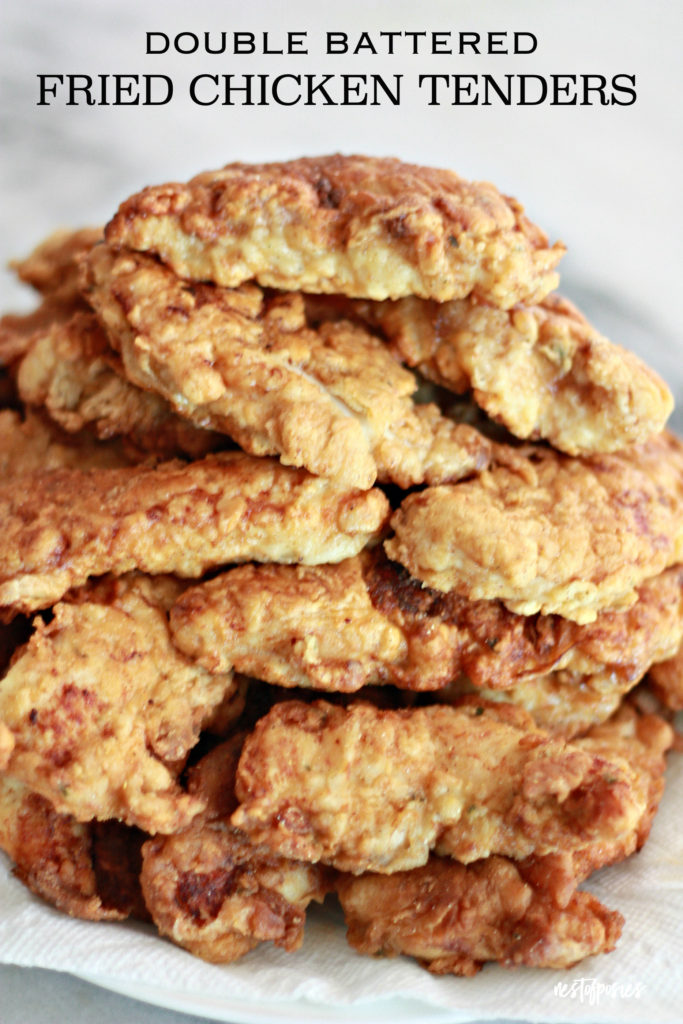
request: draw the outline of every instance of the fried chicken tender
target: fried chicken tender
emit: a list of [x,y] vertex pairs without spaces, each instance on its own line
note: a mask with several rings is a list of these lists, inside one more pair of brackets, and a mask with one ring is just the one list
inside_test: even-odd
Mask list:
[[59,603],[48,625],[36,618],[34,634],[26,646],[15,653],[11,666],[0,683],[0,718],[15,743],[6,765],[6,771],[51,801],[57,811],[81,820],[117,818],[150,832],[171,832],[187,825],[204,804],[181,790],[175,778],[206,719],[235,686],[231,673],[211,675],[179,654],[171,643],[166,612],[181,585],[167,578],[149,579],[135,577],[101,582],[74,595],[75,603]]
[[20,280],[29,285],[43,296],[67,304],[78,299],[80,295],[78,266],[81,259],[95,245],[102,240],[102,228],[83,228],[75,231],[64,230],[56,231],[36,247],[30,255],[24,259],[15,261],[11,264]]
[[0,319],[0,366],[11,364],[28,350],[36,333],[46,331],[52,324],[65,322],[76,312],[87,308],[80,293],[79,276],[79,261],[102,236],[102,230],[86,228],[75,232],[59,231],[52,235],[37,247],[26,259],[12,264],[20,279],[31,286],[43,296],[43,301],[37,309],[27,314],[7,314]]
[[491,446],[475,429],[443,417],[435,405],[415,406],[411,397],[417,386],[415,379],[391,354],[384,342],[359,326],[342,321],[312,329],[307,320],[303,296],[294,293],[269,296],[253,283],[232,290],[209,284],[189,284],[151,257],[131,252],[116,253],[104,246],[94,247],[85,266],[87,295],[120,355],[128,378],[140,387],[154,391],[195,424],[227,433],[253,455],[278,455],[284,464],[300,466],[349,486],[369,488],[377,478],[407,487],[423,482],[436,483],[458,479],[487,465]]
[[320,701],[310,705],[294,702],[278,703],[247,739],[239,764],[236,792],[241,804],[230,820],[252,838],[286,857],[324,863],[357,874],[367,870],[388,873],[426,864],[431,849],[466,863],[498,853],[516,858],[577,849],[597,841],[613,841],[635,826],[643,811],[643,800],[628,769],[564,743],[535,728],[529,716],[512,706],[471,704],[384,711],[360,702],[345,709]]
[[117,442],[99,443],[86,432],[71,436],[35,412],[28,410],[25,417],[13,410],[0,410],[0,481],[28,474],[64,468],[97,469],[124,467],[134,462],[133,453]]
[[380,299],[414,295],[443,301],[474,294],[505,309],[520,301],[537,301],[557,285],[556,266],[565,250],[560,242],[549,248],[546,236],[526,218],[518,201],[503,196],[489,183],[468,183],[451,171],[416,166],[393,159],[336,155],[265,164],[232,163],[219,171],[202,173],[185,185],[174,183],[148,188],[124,202],[105,230],[109,244],[157,253],[179,276],[233,287],[252,278],[267,287]]
[[653,666],[650,671],[648,678],[649,684],[661,702],[668,708],[675,711],[683,710],[683,641],[677,651],[669,658]]
[[465,866],[454,861],[432,856],[424,866],[390,875],[366,874],[359,877],[345,876],[336,884],[347,923],[347,937],[351,946],[363,954],[394,956],[400,953],[414,957],[433,974],[475,975],[487,961],[498,961],[507,967],[519,966],[567,968],[591,955],[612,951],[621,933],[623,918],[618,912],[610,911],[589,893],[574,893],[567,906],[560,909],[543,889],[536,889],[525,881],[517,865],[497,855]]
[[660,377],[636,356],[598,333],[570,302],[554,293],[537,305],[500,310],[470,299],[444,303],[429,302],[413,297],[383,303],[357,302],[352,306],[363,321],[381,328],[399,358],[434,382],[457,392],[470,391],[479,406],[521,439],[547,439],[555,447],[571,455],[616,451],[633,443],[643,442],[661,431],[673,407],[672,394]]
[[384,544],[389,557],[405,565],[413,576],[439,591],[454,591],[472,600],[498,599],[518,614],[556,613],[579,623],[592,622],[601,610],[625,608],[635,601],[637,585],[683,559],[683,444],[668,433],[617,454],[570,459],[549,449],[497,449],[500,462],[477,478],[454,485],[429,488],[407,496],[391,521],[396,535]]
[[139,917],[141,912],[134,882],[121,886],[126,877],[126,869],[135,861],[136,845],[139,860],[139,841],[130,828],[125,843],[119,841],[116,862],[106,864],[114,873],[117,885],[113,887],[104,876],[101,854],[112,846],[112,836],[121,834],[116,822],[105,822],[101,827],[101,833],[95,836],[92,824],[84,824],[65,814],[58,814],[48,800],[31,791],[24,783],[0,773],[0,847],[14,861],[14,874],[33,892],[64,912],[89,921],[120,921],[136,911]]
[[198,459],[225,442],[220,435],[194,426],[185,419],[176,415],[163,399],[132,384],[125,378],[120,361],[111,348],[93,313],[80,312],[66,322],[53,323],[46,331],[38,333],[17,368],[17,390],[23,402],[42,409],[67,432],[72,433],[93,427],[100,440],[125,435],[139,450],[167,458],[184,454]]
[[277,856],[264,847],[252,845],[244,834],[229,826],[227,817],[235,807],[234,780],[243,735],[216,748],[192,769],[188,789],[206,801],[206,809],[184,832],[151,840],[143,847],[142,887],[147,905],[160,932],[196,955],[215,963],[230,963],[264,941],[270,941],[290,952],[299,948],[302,941],[306,907],[313,900],[321,901],[330,887],[327,872],[319,866],[296,862]]
[[23,476],[20,481],[0,482],[0,518],[5,526],[0,551],[0,607],[21,611],[49,607],[72,587],[82,584],[90,575],[121,574],[137,568],[153,574],[170,573],[194,578],[213,567],[250,559],[310,563],[340,560],[357,552],[378,535],[389,514],[388,500],[378,489],[364,492],[339,488],[331,481],[240,453],[223,453],[189,464],[175,463],[86,472],[72,469]]
[[664,755],[674,739],[670,726],[655,715],[639,715],[634,708],[625,704],[609,722],[592,730],[575,745],[612,763],[627,763],[643,796],[643,812],[630,831],[614,842],[596,841],[578,850],[531,857],[517,863],[495,856],[466,865],[432,856],[424,867],[389,875],[341,876],[336,885],[347,921],[349,943],[363,953],[414,956],[433,973],[474,974],[486,960],[498,960],[506,966],[568,967],[591,954],[612,950],[621,931],[622,916],[601,906],[592,895],[576,892],[577,885],[597,869],[628,856],[644,844],[663,791]]
[[607,720],[617,709],[623,698],[649,671],[656,674],[676,650],[683,639],[683,568],[677,566],[644,583],[638,590],[638,602],[625,612],[602,612],[592,624],[575,628],[576,643],[558,662],[559,668],[547,674],[524,679],[503,690],[493,690],[482,676],[478,688],[463,676],[437,695],[440,700],[457,699],[461,694],[476,691],[484,699],[509,701],[526,709],[541,728],[569,739]]
[[674,734],[670,725],[656,714],[642,714],[630,703],[624,702],[610,720],[589,730],[585,736],[574,741],[575,746],[591,754],[628,767],[634,775],[634,785],[641,794],[644,810],[632,827],[615,840],[591,843],[576,851],[561,851],[545,856],[532,856],[519,864],[525,880],[548,891],[559,906],[568,906],[578,885],[596,870],[623,860],[642,847],[647,839],[664,790],[665,782],[666,753],[673,746]]
[[589,728],[598,712],[602,720],[612,714],[623,694],[640,680],[652,663],[672,656],[683,635],[683,570],[676,566],[638,588],[638,602],[625,612],[602,612],[591,625],[581,626],[556,616],[518,616],[496,601],[471,602],[452,593],[444,595],[423,586],[378,551],[364,552],[337,565],[312,566],[251,565],[239,567],[185,591],[170,613],[173,641],[186,655],[211,671],[237,670],[279,686],[311,686],[321,690],[351,692],[371,684],[388,683],[411,690],[437,690],[457,680],[462,672],[489,696],[502,689],[501,698],[521,702],[550,729]]

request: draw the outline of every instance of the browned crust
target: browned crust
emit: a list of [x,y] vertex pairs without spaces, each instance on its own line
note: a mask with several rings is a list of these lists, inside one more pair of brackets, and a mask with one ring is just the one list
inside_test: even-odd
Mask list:
[[165,463],[160,466],[91,471],[65,470],[22,476],[20,482],[0,483],[0,517],[4,524],[4,539],[0,548],[0,606],[19,611],[50,606],[71,587],[84,583],[88,576],[112,572],[118,575],[136,568],[155,574],[169,572],[196,578],[210,568],[235,561],[260,560],[315,562],[339,560],[363,548],[380,531],[388,515],[388,500],[377,490],[362,492],[337,488],[332,482],[264,460],[237,453],[226,453],[189,464]]
[[618,912],[608,910],[588,893],[574,893],[564,908],[559,908],[543,889],[529,886],[514,863],[499,857],[491,857],[467,866],[433,856],[423,867],[390,875],[343,876],[336,884],[346,919],[348,942],[362,954],[393,956],[400,954],[412,956],[433,973],[472,976],[488,961],[498,961],[507,967],[518,966],[566,968],[591,955],[613,950],[624,920]]
[[518,858],[581,849],[596,842],[616,840],[642,817],[645,799],[628,767],[591,754],[540,731],[522,710],[511,706],[468,702],[459,707],[435,706],[387,712],[359,702],[344,709],[319,700],[310,705],[292,701],[275,705],[247,739],[240,760],[236,788],[240,804],[230,821],[280,854],[357,873],[368,870],[389,873],[426,863],[430,848],[466,863],[496,853]]
[[497,449],[499,463],[473,480],[428,489],[408,495],[391,520],[396,535],[384,544],[389,556],[405,565],[421,582],[444,592],[454,591],[473,600],[500,599],[512,610],[527,615],[539,611],[560,614],[580,623],[592,622],[601,610],[627,607],[635,601],[637,585],[683,559],[683,443],[667,432],[650,441],[615,454],[572,459],[546,448]]
[[549,249],[545,235],[527,220],[520,205],[487,183],[468,183],[450,171],[416,166],[390,158],[336,155],[267,164],[230,164],[222,170],[198,175],[186,185],[175,183],[148,188],[124,202],[106,230],[108,243],[156,253],[182,277],[234,286],[251,279],[270,287],[383,299],[412,294],[443,301],[473,293],[505,309],[519,301],[535,301],[556,286],[555,267],[565,248],[559,243]]

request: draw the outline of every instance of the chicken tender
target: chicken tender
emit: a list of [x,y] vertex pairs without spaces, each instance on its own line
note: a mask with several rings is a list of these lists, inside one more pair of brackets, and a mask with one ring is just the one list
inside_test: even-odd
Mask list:
[[[503,691],[501,696],[549,716],[548,725],[564,727],[563,710],[589,715],[585,728],[592,724],[592,705],[597,699],[607,719],[622,698],[655,661],[671,657],[683,636],[683,570],[676,566],[638,588],[638,602],[625,612],[602,612],[592,624],[581,626],[556,616],[518,616],[496,601],[471,602],[452,593],[444,595],[423,586],[376,550],[333,565],[313,566],[250,565],[239,567],[185,591],[171,611],[171,630],[178,649],[211,671],[237,670],[273,684],[352,692],[371,684],[388,683],[411,690],[437,690],[465,674],[476,687]],[[547,672],[564,667],[562,678]]]
[[115,442],[99,443],[86,432],[70,435],[35,412],[28,410],[24,418],[19,412],[11,410],[0,410],[0,481],[24,475],[63,468],[98,469],[125,467],[136,461],[132,451]]
[[[144,916],[139,900],[137,881],[126,880],[126,870],[135,871],[134,860],[139,859],[140,835],[128,828],[125,841],[121,841],[122,825],[106,822],[96,837],[92,824],[79,823],[69,816],[57,813],[48,800],[32,791],[16,779],[0,774],[0,846],[14,862],[14,872],[27,887],[60,910],[74,916],[91,920],[120,920],[133,913]],[[114,833],[118,837],[116,861],[112,862],[103,853],[111,848]],[[113,887],[103,871],[104,861],[117,881]]]
[[486,466],[490,453],[489,442],[470,426],[455,423],[440,414],[436,405],[416,406],[411,397],[417,386],[414,376],[399,364],[382,341],[359,326],[342,321],[311,329],[301,294],[267,295],[252,283],[235,290],[182,281],[152,257],[129,252],[115,253],[103,245],[93,249],[86,267],[86,292],[121,356],[127,376],[138,386],[155,392],[196,425],[226,432],[252,455],[278,455],[284,464],[300,466],[349,486],[369,488],[377,478],[406,487],[423,482],[437,483],[458,479]]
[[192,771],[188,790],[206,801],[206,808],[188,829],[178,834],[149,840],[143,848],[142,888],[152,917],[160,932],[201,958],[218,963],[230,963],[264,941],[270,941],[290,952],[301,946],[306,906],[313,900],[321,901],[329,887],[326,871],[319,866],[295,862],[273,854],[266,848],[252,845],[244,834],[229,826],[226,818],[235,807],[234,782],[242,736],[214,748]]
[[617,454],[570,459],[549,449],[531,448],[517,452],[498,446],[499,463],[474,480],[448,486],[433,487],[407,496],[391,521],[396,535],[384,544],[389,557],[405,565],[414,577],[443,592],[453,591],[472,600],[498,599],[518,614],[556,613],[579,623],[592,622],[601,610],[625,608],[635,601],[638,584],[683,560],[683,444],[670,434],[665,434]]
[[578,851],[561,851],[545,856],[533,856],[520,863],[524,878],[532,884],[548,891],[559,906],[567,906],[580,883],[596,870],[623,860],[642,847],[647,839],[664,790],[665,755],[675,742],[672,727],[656,714],[643,714],[625,701],[610,720],[589,730],[585,736],[573,741],[577,747],[592,754],[629,767],[635,777],[634,784],[641,794],[644,810],[631,829],[614,841],[590,843]]
[[19,363],[17,371],[17,387],[20,398],[29,405],[42,408],[65,431],[72,433],[93,427],[100,440],[124,435],[141,451],[167,458],[184,454],[197,458],[225,444],[220,435],[195,426],[176,414],[163,399],[132,384],[125,377],[119,360],[109,344],[93,313],[76,313],[67,323],[54,323],[46,331],[37,333],[30,347]]
[[618,708],[624,695],[634,688],[648,670],[655,675],[678,648],[683,638],[683,568],[677,566],[644,583],[638,590],[638,602],[625,612],[602,612],[592,624],[576,628],[576,644],[558,663],[562,667],[548,674],[524,679],[503,690],[492,690],[482,677],[478,688],[462,677],[437,695],[437,699],[448,700],[474,690],[485,699],[509,701],[526,709],[540,727],[569,739],[607,720]]
[[251,278],[268,287],[381,299],[413,295],[444,301],[473,294],[505,309],[520,301],[537,301],[557,285],[556,266],[565,250],[560,242],[549,248],[546,236],[526,218],[518,201],[503,196],[489,183],[468,183],[451,171],[416,166],[393,159],[336,155],[266,164],[233,163],[219,171],[202,173],[185,185],[174,183],[148,188],[124,202],[105,230],[109,244],[155,253],[182,277],[234,287]]
[[340,560],[361,550],[382,528],[390,512],[386,497],[377,490],[363,492],[341,489],[328,480],[239,453],[224,453],[189,464],[175,463],[86,472],[70,469],[22,476],[20,486],[13,480],[0,484],[0,518],[5,526],[0,552],[0,607],[22,612],[50,606],[72,587],[83,584],[89,576],[112,572],[117,576],[137,568],[153,574],[170,573],[195,578],[212,567],[251,559],[309,563]]
[[674,405],[671,393],[660,377],[633,354],[600,335],[571,303],[555,294],[532,306],[501,310],[469,299],[445,303],[429,302],[413,297],[382,303],[356,302],[352,309],[362,321],[381,328],[399,358],[431,380],[456,392],[470,391],[478,405],[517,436],[526,439],[546,438],[555,447],[571,455],[616,451],[633,443],[643,442],[661,431]]
[[37,309],[27,314],[7,314],[0,319],[0,366],[8,366],[28,350],[36,333],[47,330],[52,324],[66,322],[76,311],[88,309],[80,293],[79,276],[79,261],[102,236],[101,229],[88,229],[73,232],[61,231],[52,235],[42,243],[24,260],[13,263],[13,268],[23,282],[30,285],[42,295],[43,301]]
[[236,790],[240,805],[230,820],[256,843],[264,843],[279,854],[296,859],[327,863],[343,871],[391,873],[425,864],[432,849],[466,863],[498,853],[517,858],[580,848],[596,841],[612,842],[633,828],[642,815],[644,803],[629,769],[578,749],[535,728],[529,716],[510,706],[474,704],[382,711],[368,704],[354,704],[345,709],[320,701],[310,705],[293,702],[277,704],[248,737],[239,763]]
[[558,907],[543,889],[536,889],[525,881],[517,865],[497,855],[465,866],[454,861],[432,856],[424,866],[390,875],[366,874],[359,877],[345,876],[336,884],[346,919],[348,943],[363,954],[394,956],[401,953],[413,957],[434,974],[476,975],[486,961],[498,961],[507,967],[518,966],[568,968],[588,956],[611,951],[619,938],[624,920],[618,912],[608,910],[589,893],[575,893],[565,908]]
[[657,696],[666,707],[675,711],[683,710],[683,644],[682,642],[677,651],[669,658],[653,666],[649,674],[648,681]]
[[171,832],[187,825],[204,804],[181,790],[176,778],[204,723],[229,692],[236,690],[231,673],[213,675],[194,665],[175,650],[170,639],[166,611],[181,585],[169,579],[149,580],[134,576],[120,580],[103,581],[74,595],[75,603],[58,603],[48,625],[37,617],[33,637],[16,654],[0,685],[0,719],[14,741],[5,770],[48,799],[59,813],[72,815],[77,821],[116,818],[150,832]]

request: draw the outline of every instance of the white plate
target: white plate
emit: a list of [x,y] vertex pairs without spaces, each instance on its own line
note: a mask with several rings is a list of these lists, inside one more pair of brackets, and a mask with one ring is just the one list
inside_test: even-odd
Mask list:
[[233,1024],[303,1024],[307,1022],[348,1022],[351,1017],[354,1024],[386,1024],[391,1021],[397,1024],[454,1024],[453,1011],[436,1008],[415,1000],[391,998],[339,1007],[302,1000],[287,1003],[262,1000],[246,1001],[194,991],[190,992],[170,986],[161,987],[139,982],[128,982],[119,978],[77,973],[76,977],[95,985],[125,996],[167,1009]]

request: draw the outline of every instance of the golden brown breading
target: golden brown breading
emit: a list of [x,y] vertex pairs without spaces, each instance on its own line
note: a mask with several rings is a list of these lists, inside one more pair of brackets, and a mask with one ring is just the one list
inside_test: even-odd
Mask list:
[[359,326],[342,321],[311,329],[301,294],[267,295],[254,283],[232,290],[208,284],[188,284],[150,256],[130,252],[116,253],[104,246],[94,248],[85,267],[87,295],[120,355],[128,378],[140,387],[159,393],[180,414],[198,425],[226,432],[252,455],[278,455],[284,464],[300,466],[349,486],[371,487],[376,478],[406,487],[423,482],[436,483],[458,479],[486,466],[490,453],[490,443],[472,428],[443,417],[435,405],[415,406],[411,397],[417,386],[414,376],[399,364],[382,341]]
[[648,680],[651,687],[662,703],[668,708],[675,711],[683,710],[683,644],[682,642],[677,651],[669,658],[653,666],[649,674]]
[[98,438],[105,439],[125,435],[137,448],[163,458],[184,454],[198,459],[225,442],[219,435],[197,427],[175,414],[163,399],[130,383],[124,376],[120,361],[109,346],[105,335],[93,313],[76,313],[67,323],[56,322],[43,332],[37,332],[28,350],[19,363],[17,371],[17,390],[23,402],[43,408],[56,423],[71,434],[93,426]]
[[77,300],[80,294],[78,265],[81,259],[94,245],[101,241],[103,233],[101,228],[84,228],[74,231],[64,230],[56,231],[37,246],[29,256],[22,260],[15,261],[11,264],[20,280],[29,285],[44,296],[67,303]]
[[0,847],[13,859],[15,873],[31,890],[64,912],[91,920],[120,919],[128,915],[124,911],[103,901],[98,888],[92,853],[91,825],[79,823],[69,816],[57,813],[48,800],[32,791],[20,781],[0,773]]
[[195,578],[210,568],[233,562],[251,560],[310,563],[340,560],[361,550],[385,524],[389,510],[387,498],[378,490],[363,492],[341,489],[332,482],[273,462],[237,453],[226,453],[188,464],[176,463],[87,472],[71,469],[29,475],[0,484],[0,521],[4,522],[0,552],[0,607],[23,611],[50,606],[70,588],[82,584],[89,576],[113,572],[116,576],[137,568],[153,574],[168,572]]
[[632,828],[614,841],[590,843],[578,851],[562,851],[546,856],[533,856],[519,863],[524,879],[550,892],[557,905],[565,906],[569,903],[576,887],[594,871],[622,860],[641,848],[647,839],[664,790],[665,755],[673,744],[674,736],[671,726],[656,714],[641,714],[627,701],[610,720],[589,730],[585,736],[574,741],[574,745],[590,753],[622,765],[627,764],[634,775],[634,785],[642,794],[643,812]]
[[384,303],[358,302],[349,306],[364,322],[380,326],[398,357],[434,382],[457,392],[470,391],[479,406],[521,439],[547,438],[553,446],[572,455],[616,451],[633,443],[643,442],[661,431],[674,405],[671,393],[661,378],[636,356],[600,335],[571,303],[555,294],[537,305],[504,311],[469,299],[446,303],[429,302],[412,297]]
[[508,701],[526,709],[542,729],[571,738],[607,720],[616,710],[625,694],[639,682],[648,670],[653,674],[675,652],[683,637],[683,567],[677,566],[642,584],[638,589],[638,602],[625,612],[601,612],[594,623],[574,629],[574,645],[558,662],[559,668],[548,674],[524,679],[503,690],[492,690],[484,675],[478,674],[479,688],[462,677],[436,697],[447,700],[476,690],[483,698]]
[[632,829],[643,813],[643,800],[628,769],[582,751],[537,729],[528,715],[509,705],[434,706],[386,712],[360,702],[344,709],[321,701],[308,705],[295,702],[278,703],[248,737],[239,764],[236,791],[240,804],[231,822],[279,854],[301,860],[319,861],[356,874],[369,870],[388,873],[425,864],[431,850],[468,862],[499,853],[518,858],[580,848],[596,841],[613,841]]
[[99,443],[86,432],[76,435],[68,435],[58,427],[35,412],[27,411],[25,417],[13,410],[0,410],[0,481],[21,475],[64,468],[97,469],[124,467],[134,462],[133,453],[117,442]]
[[486,961],[499,961],[506,967],[518,966],[567,968],[588,956],[613,950],[624,920],[618,912],[608,910],[589,893],[574,893],[566,907],[560,909],[544,890],[527,884],[515,863],[496,856],[467,865],[432,856],[424,866],[390,875],[366,874],[359,877],[345,876],[338,881],[338,892],[346,918],[348,942],[359,952],[372,955],[410,955],[435,974],[475,975]]
[[219,171],[202,173],[185,185],[174,183],[148,188],[124,202],[105,232],[110,244],[156,253],[182,277],[234,286],[252,278],[269,287],[382,299],[414,294],[443,301],[473,293],[505,309],[520,300],[536,301],[552,290],[558,280],[554,270],[565,249],[559,242],[549,249],[546,236],[526,218],[518,201],[503,196],[489,183],[468,183],[451,171],[416,166],[393,159],[336,155],[265,164],[232,164]]
[[198,825],[176,835],[149,840],[143,848],[143,867],[141,878],[145,900],[159,931],[194,954],[214,963],[230,963],[264,941],[270,941],[290,952],[299,948],[302,942],[306,907],[312,900],[323,901],[326,889],[321,883],[321,871],[318,866],[292,861],[271,853],[264,847],[254,847],[243,834],[222,820]]
[[426,489],[408,496],[391,520],[396,535],[384,544],[389,556],[405,565],[412,575],[438,590],[455,592],[472,599],[501,599],[509,609],[521,614],[556,613],[580,623],[592,622],[601,610],[627,607],[635,601],[637,585],[683,559],[683,444],[667,432],[649,442],[612,455],[570,458],[545,448],[508,449],[497,447],[500,464],[471,481]]
[[181,791],[176,780],[177,769],[197,740],[201,726],[234,685],[231,674],[212,675],[194,665],[176,651],[170,640],[166,609],[182,585],[167,578],[158,580],[133,577],[109,580],[75,594],[75,603],[56,605],[49,625],[36,618],[35,631],[27,645],[17,652],[0,685],[0,717],[15,742],[5,770],[50,800],[58,811],[82,821],[115,817],[151,832],[171,832],[187,824],[204,804]]
[[640,586],[637,603],[625,612],[602,612],[592,624],[581,626],[556,616],[518,616],[496,601],[471,602],[453,593],[444,595],[423,586],[399,566],[373,550],[333,566],[250,565],[236,568],[185,591],[171,611],[171,630],[178,649],[211,671],[237,670],[273,684],[352,692],[372,683],[391,683],[410,690],[437,690],[466,673],[473,684],[488,691],[503,689],[502,698],[514,701],[545,717],[538,724],[560,730],[593,725],[595,712],[607,719],[624,695],[654,662],[671,656],[683,636],[683,569],[676,566]]
[[267,848],[252,845],[244,834],[230,827],[226,819],[235,806],[234,779],[243,736],[238,736],[211,751],[190,771],[189,792],[205,801],[206,807],[188,829],[176,835],[159,837],[144,844],[141,880],[146,903],[160,932],[191,952],[211,962],[229,963],[268,939],[290,952],[301,946],[306,907],[311,900],[321,901],[329,887],[328,873],[321,867],[287,860],[270,852]]
[[80,293],[78,265],[81,258],[102,236],[102,229],[83,229],[73,232],[61,231],[52,235],[42,243],[25,259],[12,264],[20,279],[34,288],[44,297],[41,305],[33,312],[26,314],[8,314],[0,319],[0,365],[9,365],[26,352],[36,332],[45,331],[53,324],[67,321],[74,312],[87,308]]

